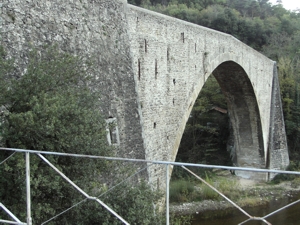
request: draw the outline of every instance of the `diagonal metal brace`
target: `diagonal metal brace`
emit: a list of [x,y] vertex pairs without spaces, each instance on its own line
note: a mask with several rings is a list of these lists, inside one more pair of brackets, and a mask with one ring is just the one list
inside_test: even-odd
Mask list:
[[77,190],[83,195],[87,198],[90,199],[97,201],[100,204],[116,217],[122,222],[127,225],[131,225],[126,221],[119,215],[108,206],[99,199],[95,197],[93,197],[89,195],[85,192],[72,181],[64,174],[60,171],[51,163],[43,156],[39,153],[40,154],[36,154],[53,169],[69,183]]
[[250,218],[246,221],[255,220],[260,220],[264,222],[269,225],[271,225],[270,223],[263,218],[256,217],[252,216],[249,214],[235,203],[218,190],[203,179],[190,170],[185,167],[186,166],[180,166],[184,169],[190,173],[198,179],[204,183],[224,198],[245,215]]
[[264,219],[271,216],[276,213],[291,206],[300,202],[300,198],[299,200],[293,202],[275,211],[263,217]]
[[238,224],[239,225],[241,225],[247,223],[249,221],[255,220],[256,221],[262,221],[268,225],[273,225],[271,223],[267,221],[263,218],[259,217],[254,217],[250,218]]
[[[15,216],[15,215],[0,202],[0,208],[2,208],[12,219],[16,221],[17,222],[7,221],[5,219],[5,223],[16,224],[27,224],[22,222]],[[4,222],[4,220],[0,220],[0,222]]]
[[10,224],[21,225],[27,225],[27,223],[19,222],[17,222],[5,220],[0,219],[0,223]]

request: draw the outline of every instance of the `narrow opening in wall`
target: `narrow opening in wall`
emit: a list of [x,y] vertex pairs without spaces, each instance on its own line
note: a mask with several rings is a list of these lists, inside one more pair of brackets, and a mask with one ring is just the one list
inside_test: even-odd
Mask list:
[[139,17],[137,17],[137,22],[139,22]]
[[173,106],[175,103],[175,99],[173,97]]
[[168,46],[167,51],[167,59],[169,62],[170,56],[170,48]]
[[107,121],[106,122],[107,140],[109,145],[120,145],[119,132],[117,124],[117,119],[115,118],[109,118],[105,120]]
[[138,80],[140,80],[141,76],[141,66],[140,59],[138,59]]
[[158,69],[157,63],[157,59],[155,59],[155,79],[157,79]]
[[154,122],[154,126],[153,124],[154,130],[156,127],[156,122]]
[[144,43],[145,47],[145,51],[147,54],[147,40],[145,38]]
[[195,42],[195,54],[197,51],[197,44]]
[[176,79],[173,79],[173,83],[175,86],[176,82]]
[[184,33],[183,31],[181,34],[181,38],[184,44],[185,41],[184,34]]

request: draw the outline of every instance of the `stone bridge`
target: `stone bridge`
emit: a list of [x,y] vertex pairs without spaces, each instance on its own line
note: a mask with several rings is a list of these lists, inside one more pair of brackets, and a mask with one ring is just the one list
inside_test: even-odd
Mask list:
[[[101,81],[99,87],[102,91],[103,113],[108,121],[116,120],[117,126],[112,133],[115,137],[108,136],[109,142],[118,146],[118,155],[124,157],[171,161],[175,160],[177,152],[185,126],[198,95],[209,76],[213,74],[217,80],[227,100],[228,108],[233,129],[238,166],[257,168],[281,169],[286,167],[289,162],[285,131],[276,66],[274,62],[230,35],[130,5],[125,0],[72,0],[2,0],[1,7],[1,43],[10,55],[15,58],[21,75],[26,68],[28,60],[28,50],[33,46],[38,49],[47,44],[56,44],[64,51],[93,58],[96,62],[96,71]],[[164,174],[163,169],[154,168],[148,171],[149,179],[157,181]],[[239,172],[240,176],[257,177],[257,175]]]
[[[289,165],[285,132],[275,63],[258,52],[229,35],[136,7],[128,6],[127,16],[129,25],[130,45],[133,58],[133,64],[141,117],[146,158],[151,159],[174,161],[176,156],[184,129],[194,104],[207,78],[213,74],[217,80],[226,98],[234,135],[234,141],[237,157],[237,165],[243,167],[280,169]],[[252,175],[239,171],[239,175],[248,177]]]

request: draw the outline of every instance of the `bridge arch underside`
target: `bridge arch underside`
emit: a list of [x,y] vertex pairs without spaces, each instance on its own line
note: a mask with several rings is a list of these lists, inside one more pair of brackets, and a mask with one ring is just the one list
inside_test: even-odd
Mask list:
[[[248,76],[242,67],[233,61],[228,61],[219,65],[212,73],[218,82],[227,101],[229,115],[232,127],[234,139],[234,145],[235,153],[233,159],[233,164],[240,167],[259,168],[266,168],[266,162],[264,152],[263,139],[260,115],[256,98],[251,82]],[[266,180],[266,175],[257,173],[240,171],[236,171],[235,174],[241,177],[262,180]]]

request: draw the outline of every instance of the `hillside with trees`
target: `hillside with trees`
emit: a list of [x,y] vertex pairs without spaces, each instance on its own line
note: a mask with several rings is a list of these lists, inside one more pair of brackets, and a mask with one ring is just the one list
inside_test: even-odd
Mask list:
[[[197,24],[230,34],[250,46],[262,53],[271,59],[277,61],[281,92],[290,158],[297,161],[300,159],[300,114],[299,110],[300,102],[300,62],[299,58],[300,54],[300,12],[286,10],[281,4],[273,5],[267,0],[128,0],[129,3]],[[188,123],[181,144],[177,159],[181,161],[185,161],[201,163],[219,164],[230,163],[226,155],[229,155],[228,148],[229,131],[230,127],[228,117],[222,113],[211,110],[213,106],[217,106],[226,109],[220,88],[211,75],[211,80],[206,84],[203,90],[200,94],[192,112],[190,121]],[[212,98],[212,92],[218,93]],[[214,124],[213,126],[207,126],[207,123]]]

